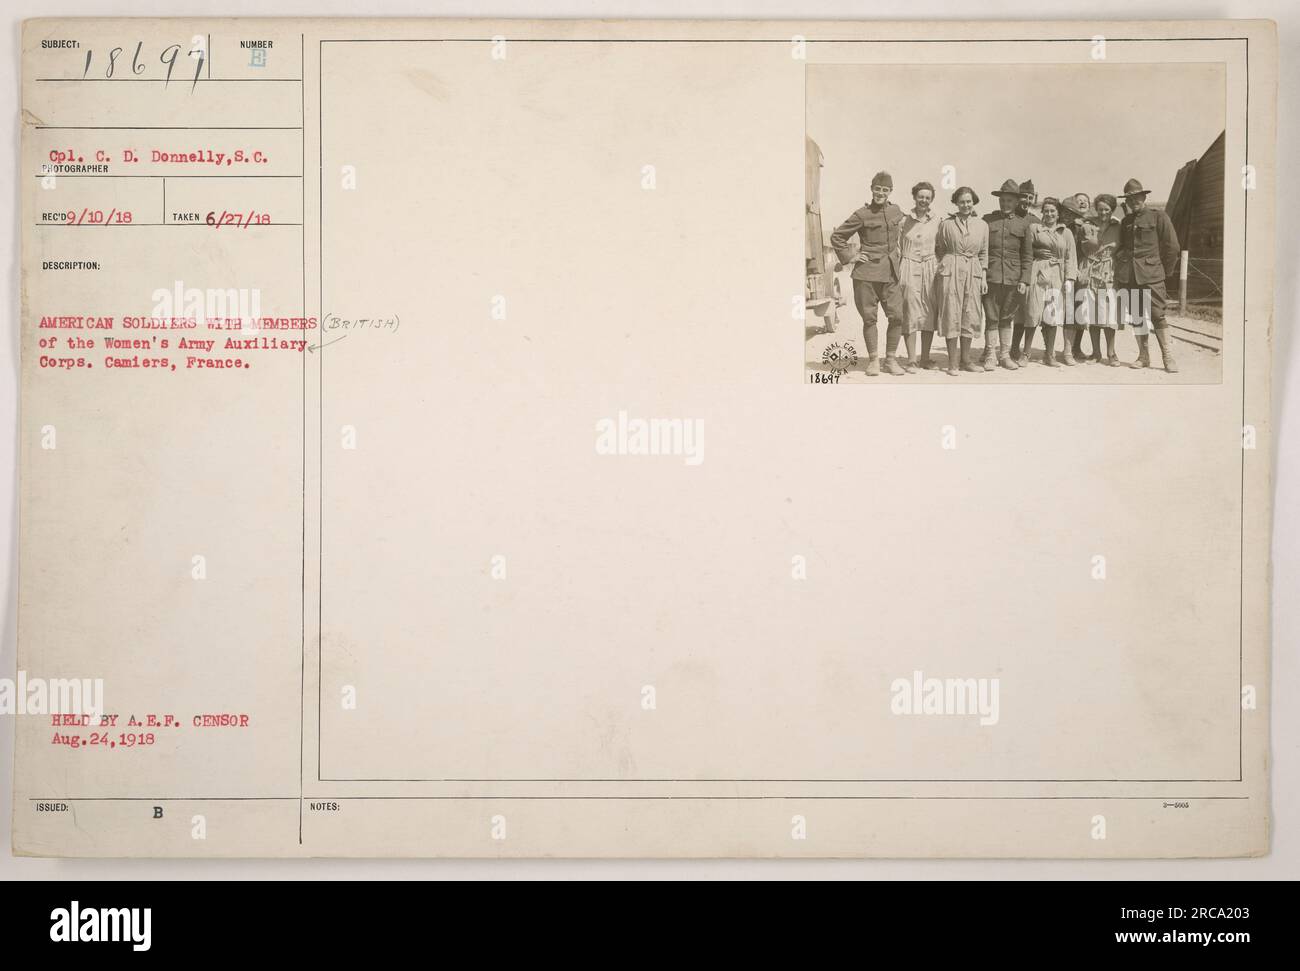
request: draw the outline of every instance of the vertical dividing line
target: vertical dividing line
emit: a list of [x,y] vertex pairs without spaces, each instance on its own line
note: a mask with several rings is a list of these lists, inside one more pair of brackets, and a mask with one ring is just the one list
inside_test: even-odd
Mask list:
[[[321,776],[323,737],[322,709],[323,671],[323,424],[323,353],[318,356],[318,480],[317,487],[318,509],[318,587],[317,594],[318,616],[317,638],[318,642],[317,779]],[[323,39],[318,42],[318,286],[318,331],[323,325],[323,231],[324,217],[323,194]]]
[[[306,472],[306,353],[303,353],[301,366],[302,420],[301,480],[302,498],[301,555],[300,574],[301,587],[300,602],[300,711],[299,730],[300,738],[298,843],[303,845],[303,817],[305,721],[305,633],[306,506],[305,476]],[[300,233],[302,252],[302,267],[301,316],[306,320],[305,177],[305,34],[300,34],[300,139],[301,155],[300,178],[301,203],[300,212]]]
[[[1239,681],[1236,701],[1239,718],[1239,781],[1244,780],[1244,710],[1242,706],[1242,694],[1244,678],[1244,581],[1246,566],[1244,554],[1245,506],[1245,450],[1239,436],[1238,442],[1241,453],[1241,496],[1239,541]],[[1244,433],[1246,410],[1246,377],[1247,343],[1248,225],[1250,189],[1245,189],[1244,194],[1242,267],[1243,271],[1242,290],[1243,311],[1242,328],[1242,416],[1238,436]],[[1249,82],[1249,35],[1245,39],[1245,106],[1244,163],[1249,165],[1250,105]]]

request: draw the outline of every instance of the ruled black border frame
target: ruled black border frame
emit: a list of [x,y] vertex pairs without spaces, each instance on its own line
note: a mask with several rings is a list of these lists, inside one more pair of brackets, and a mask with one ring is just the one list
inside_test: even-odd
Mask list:
[[[83,796],[29,797],[29,801],[190,803],[195,802],[299,802],[298,844],[303,845],[303,804],[306,799],[328,799],[334,801],[648,801],[665,800],[710,801],[786,801],[790,800],[845,801],[1004,801],[1109,800],[1134,801],[1172,799],[1247,801],[1251,796],[1225,795],[1171,796],[1158,794],[1137,796],[1083,795],[1020,796],[904,795],[618,795],[389,795],[309,796],[305,794],[306,543],[306,361],[304,357],[302,389],[303,410],[302,481],[302,619],[300,649],[300,774],[298,796],[137,796],[105,797]],[[811,780],[592,779],[546,780],[428,779],[324,779],[321,775],[321,699],[323,663],[323,637],[322,556],[318,555],[318,628],[317,782],[488,782],[619,783],[726,782],[904,784],[945,783],[1027,784],[1074,783],[1164,784],[1187,783],[1223,784],[1244,782],[1244,711],[1239,707],[1239,770],[1237,779],[1175,780],[1072,779],[1068,780],[975,780],[971,779]],[[318,151],[323,169],[323,52],[325,43],[492,43],[491,38],[320,38],[318,44]],[[806,39],[807,44],[834,44],[1089,43],[1093,38]],[[509,38],[523,43],[634,43],[759,44],[790,43],[792,39],[688,38],[654,39],[618,38]],[[1244,160],[1249,165],[1249,35],[1238,37],[1176,37],[1106,38],[1119,42],[1244,42],[1245,93]],[[1244,675],[1244,585],[1245,449],[1241,450],[1239,628],[1239,689]],[[1242,421],[1245,425],[1246,363],[1247,355],[1246,306],[1250,193],[1243,198]],[[323,355],[317,366],[320,383],[318,406],[319,522],[319,554],[323,552],[323,425]],[[319,211],[318,218],[320,271],[318,301],[323,304],[323,181],[318,170]],[[303,309],[306,313],[306,252],[303,226]],[[303,89],[300,103],[305,116],[305,62],[299,79]],[[301,141],[304,165],[302,191],[305,202],[305,138]],[[300,35],[300,51],[305,54],[305,34]]]
[[[317,783],[429,783],[556,784],[591,783],[669,784],[692,783],[763,784],[1017,784],[1098,783],[1121,784],[1206,784],[1243,783],[1244,779],[1244,710],[1239,703],[1244,673],[1244,590],[1245,448],[1241,449],[1239,540],[1238,774],[1235,779],[682,779],[521,778],[499,779],[469,778],[324,778],[322,772],[323,608],[324,378],[322,353],[318,361],[318,450],[317,721],[316,725]],[[318,92],[318,313],[323,312],[324,267],[323,128],[323,52],[326,44],[387,43],[449,43],[492,44],[493,38],[318,38]],[[1072,797],[808,796],[616,796],[487,797],[471,796],[352,796],[345,799],[456,800],[515,798],[575,800],[604,799],[683,799],[726,800],[808,798],[839,799],[934,799],[1175,798],[1158,796],[1124,797]],[[509,42],[584,44],[631,43],[670,44],[790,44],[793,38],[510,38]],[[1055,43],[1090,44],[1094,38],[1020,38],[820,39],[804,37],[805,44],[968,44]],[[1250,97],[1249,35],[1236,37],[1107,37],[1106,42],[1127,43],[1244,42],[1244,76],[1243,163],[1249,165]],[[1246,425],[1247,299],[1248,285],[1249,191],[1243,189],[1242,312],[1242,427]],[[306,469],[306,381],[303,385],[303,465]],[[302,776],[300,772],[299,843],[302,839]],[[306,497],[304,475],[303,520],[305,569]],[[302,665],[305,673],[305,584],[304,580],[303,650]],[[300,764],[305,750],[304,727],[300,723]],[[1250,798],[1197,796],[1192,798]]]

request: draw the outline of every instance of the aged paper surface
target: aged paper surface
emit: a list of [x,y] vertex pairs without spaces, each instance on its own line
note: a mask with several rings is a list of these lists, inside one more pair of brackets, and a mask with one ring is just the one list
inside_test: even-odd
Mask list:
[[[47,856],[1246,856],[1267,852],[1271,332],[1276,38],[1261,22],[966,24],[184,20],[38,20],[24,27],[21,552],[14,851]],[[1105,228],[1104,197],[1116,197],[1114,275],[1160,301],[1104,333],[1044,323],[1042,295],[1103,262],[1060,211]],[[913,189],[924,181],[947,249],[906,251]],[[987,320],[1027,327],[989,294],[1035,307],[1031,349],[1018,365]],[[1024,295],[995,254],[1028,231]],[[1036,220],[996,224],[1007,178]],[[85,688],[76,711],[54,711],[73,685]],[[894,194],[872,205],[883,174]]]

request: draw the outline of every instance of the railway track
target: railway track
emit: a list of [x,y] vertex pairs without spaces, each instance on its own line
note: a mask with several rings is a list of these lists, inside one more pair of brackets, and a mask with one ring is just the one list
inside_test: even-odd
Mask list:
[[1173,337],[1183,342],[1221,353],[1223,346],[1221,336],[1208,330],[1185,324],[1174,323],[1171,321],[1169,325]]

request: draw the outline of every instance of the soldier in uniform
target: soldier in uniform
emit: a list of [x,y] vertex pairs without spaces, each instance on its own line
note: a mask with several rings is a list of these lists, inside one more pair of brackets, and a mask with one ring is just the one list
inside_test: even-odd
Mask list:
[[[903,330],[903,302],[900,281],[900,228],[904,218],[903,210],[887,200],[893,186],[891,174],[882,171],[873,176],[871,185],[872,201],[858,209],[831,234],[831,244],[841,264],[853,264],[852,277],[855,304],[863,322],[863,334],[868,356],[866,374],[873,377],[881,372],[878,356],[877,308],[883,305],[888,325],[886,338],[888,354],[886,368],[891,374],[900,375],[905,373],[894,355]],[[849,245],[854,234],[860,238],[859,249],[855,257]]]
[[1134,319],[1141,321],[1137,326],[1139,357],[1132,367],[1145,368],[1150,366],[1149,333],[1154,329],[1166,372],[1176,373],[1178,369],[1172,350],[1165,314],[1167,297],[1165,280],[1177,270],[1180,254],[1180,246],[1174,226],[1166,213],[1147,207],[1145,198],[1149,193],[1136,178],[1125,183],[1123,195],[1128,213],[1121,222],[1119,242],[1114,261],[1114,279],[1117,287],[1130,289],[1134,293],[1129,305],[1134,308]]
[[1014,179],[1009,179],[993,194],[998,200],[1000,209],[983,217],[989,228],[989,245],[987,279],[987,291],[983,298],[986,322],[984,370],[993,370],[998,365],[1014,371],[1019,366],[1010,356],[1013,325],[1023,304],[1030,280],[1032,249],[1029,231],[1031,224],[1025,216],[1015,212],[1021,200],[1019,187]]
[[1037,202],[1037,196],[1036,189],[1032,180],[1027,180],[1019,185],[1020,202],[1016,209],[1016,214],[1028,218],[1032,222],[1039,222],[1040,218],[1035,209]]
[[[1021,348],[1022,339],[1027,329],[1027,301],[1022,300],[1016,313],[1013,331],[1010,356],[1013,361],[1021,365],[1029,363],[1030,346],[1033,338],[1033,329],[1028,329],[1029,337],[1024,343],[1023,352]],[[1032,180],[1027,180],[1019,185],[1020,202],[1015,211],[1017,215],[1027,220],[1031,226],[1040,222],[1039,216],[1032,210],[1037,198],[1036,190]]]

